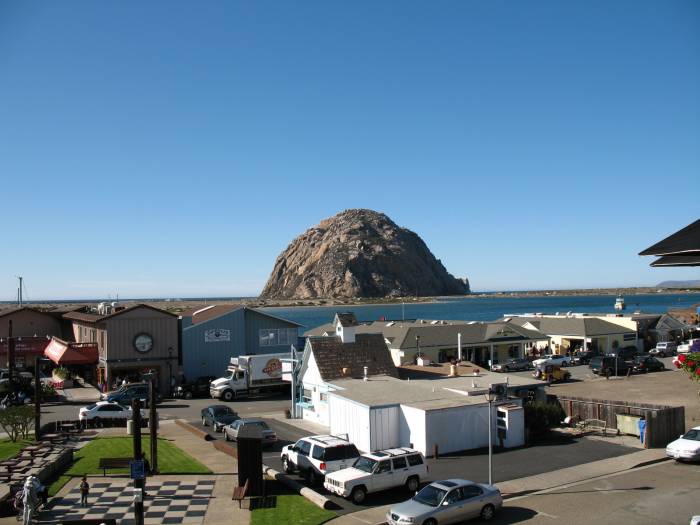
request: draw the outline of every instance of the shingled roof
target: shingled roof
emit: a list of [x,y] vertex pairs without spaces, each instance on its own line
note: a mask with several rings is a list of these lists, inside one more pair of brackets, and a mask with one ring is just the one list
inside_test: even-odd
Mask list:
[[[343,377],[353,377],[358,378],[363,376],[365,365],[368,369],[368,375],[388,375],[392,377],[399,377],[382,334],[358,334],[352,343],[343,343],[339,337],[309,337],[308,342],[322,378],[326,382]],[[347,369],[347,373],[343,374],[343,369]]]

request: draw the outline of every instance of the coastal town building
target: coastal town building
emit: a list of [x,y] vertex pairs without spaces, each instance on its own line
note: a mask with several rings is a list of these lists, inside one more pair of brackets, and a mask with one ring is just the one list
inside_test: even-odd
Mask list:
[[177,315],[145,304],[137,304],[126,308],[105,306],[96,310],[87,307],[67,313],[62,316],[71,321],[74,341],[78,343],[96,343],[98,348],[98,361],[96,365],[96,383],[107,389],[113,388],[118,378],[138,382],[144,372],[155,371],[158,389],[165,394],[169,394],[178,370],[179,336]]
[[37,358],[44,355],[44,351],[52,337],[65,337],[70,335],[70,323],[65,322],[61,317],[64,311],[48,311],[37,308],[27,307],[5,309],[7,310],[0,311],[0,361],[3,367],[7,365],[9,344],[8,337],[12,336],[14,341],[14,366],[19,369],[33,369]]
[[[480,366],[499,363],[511,358],[525,357],[536,344],[546,344],[548,337],[537,330],[506,321],[485,322],[445,320],[396,320],[359,323],[350,312],[335,317],[347,323],[353,323],[350,329],[356,334],[382,333],[393,362],[397,366],[415,363],[420,356],[423,361],[442,363],[457,359],[469,361]],[[345,327],[339,323],[335,322],[322,325],[305,333],[306,336],[330,336]]]
[[[568,354],[578,349],[585,350],[596,350],[606,353],[618,348],[638,345],[638,335],[632,321],[614,322],[610,319],[582,314],[551,315],[547,314],[523,314],[506,316],[503,320],[529,330],[536,331],[546,336],[548,340],[545,344],[545,348],[555,354]],[[537,348],[543,348],[538,343]]]
[[276,317],[259,310],[250,308],[240,304],[218,304],[185,311],[180,314],[182,355],[182,371],[187,379],[192,380],[200,376],[222,376],[226,371],[232,357],[250,355],[289,352],[292,345],[298,345],[298,323]]
[[384,333],[364,333],[366,325],[358,322],[352,314],[336,314],[332,326],[324,330],[324,334],[307,337],[299,375],[303,391],[299,406],[304,419],[326,426],[331,434],[347,434],[360,450],[370,451],[402,446],[413,447],[430,456],[437,448],[441,454],[486,446],[488,441],[489,405],[484,395],[492,387],[502,394],[492,410],[493,442],[508,447],[524,444],[524,418],[522,403],[524,399],[542,396],[543,383],[530,378],[513,377],[477,370],[475,375],[435,379],[417,378],[400,379]]

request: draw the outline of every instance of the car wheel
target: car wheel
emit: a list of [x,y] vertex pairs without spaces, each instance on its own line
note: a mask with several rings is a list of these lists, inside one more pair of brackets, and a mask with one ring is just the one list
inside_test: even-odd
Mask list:
[[568,373],[564,375],[564,380],[567,381],[571,379],[571,374]]
[[202,417],[202,424],[205,428],[207,425],[207,423],[206,418]]
[[503,369],[504,372],[508,373],[511,370],[506,366],[504,366]]
[[224,435],[225,439],[226,442],[230,441],[230,439],[228,433],[229,432],[224,431]]
[[101,424],[101,418],[98,416],[97,416],[92,419],[92,421],[94,426],[100,426]]
[[225,401],[229,402],[233,400],[234,399],[234,395],[232,391],[230,390],[226,390],[222,395],[222,399]]
[[192,400],[193,395],[191,391],[186,391],[184,394],[184,399],[190,400],[191,398]]
[[406,487],[409,492],[414,493],[418,490],[419,484],[419,478],[415,476],[411,476],[413,477],[409,477],[406,483]]
[[288,458],[287,456],[283,456],[282,460],[282,464],[283,470],[286,473],[291,473],[292,471],[291,463],[290,463]]
[[437,525],[437,522],[433,519],[429,519],[424,522],[423,521],[423,525]]
[[658,356],[663,358],[664,356],[665,358],[665,353],[661,352],[658,354]]
[[361,504],[365,500],[367,492],[363,486],[353,488],[351,495],[352,502],[356,504]]
[[318,476],[313,469],[314,468],[311,468],[307,470],[306,475],[306,479],[309,486],[314,486],[317,484],[318,480]]
[[489,504],[483,507],[481,511],[480,516],[483,521],[487,521],[492,519],[494,517],[495,513],[495,509],[493,505]]

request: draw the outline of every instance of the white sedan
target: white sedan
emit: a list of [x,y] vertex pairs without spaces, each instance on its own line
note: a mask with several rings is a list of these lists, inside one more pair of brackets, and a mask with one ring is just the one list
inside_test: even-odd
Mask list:
[[549,364],[561,366],[565,367],[571,365],[571,357],[564,355],[546,354],[539,359],[533,360],[533,366],[547,365]]
[[679,461],[685,460],[688,461],[693,461],[700,460],[700,426],[693,428],[680,437],[676,440],[668,444],[666,448],[666,455]]
[[[100,401],[96,403],[79,409],[79,421],[88,421],[99,422],[100,420],[113,419],[128,419],[132,417],[132,410],[130,407],[126,407],[114,402]],[[142,417],[147,417],[146,413],[142,408],[141,413]]]

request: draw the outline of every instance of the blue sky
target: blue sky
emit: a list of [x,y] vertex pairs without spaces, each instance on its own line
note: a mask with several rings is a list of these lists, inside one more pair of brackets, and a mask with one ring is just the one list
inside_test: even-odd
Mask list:
[[209,296],[254,295],[261,289],[279,252],[303,230],[346,208],[363,207],[383,211],[401,225],[416,231],[453,274],[469,277],[476,290],[652,285],[664,279],[700,278],[698,269],[651,269],[639,251],[698,218],[700,151],[700,3],[693,1],[454,1],[432,2],[332,1],[278,2],[78,1],[50,2],[7,0],[0,3],[0,185],[4,248],[0,263],[0,301],[15,298],[15,275],[25,276],[29,299],[123,296]]

